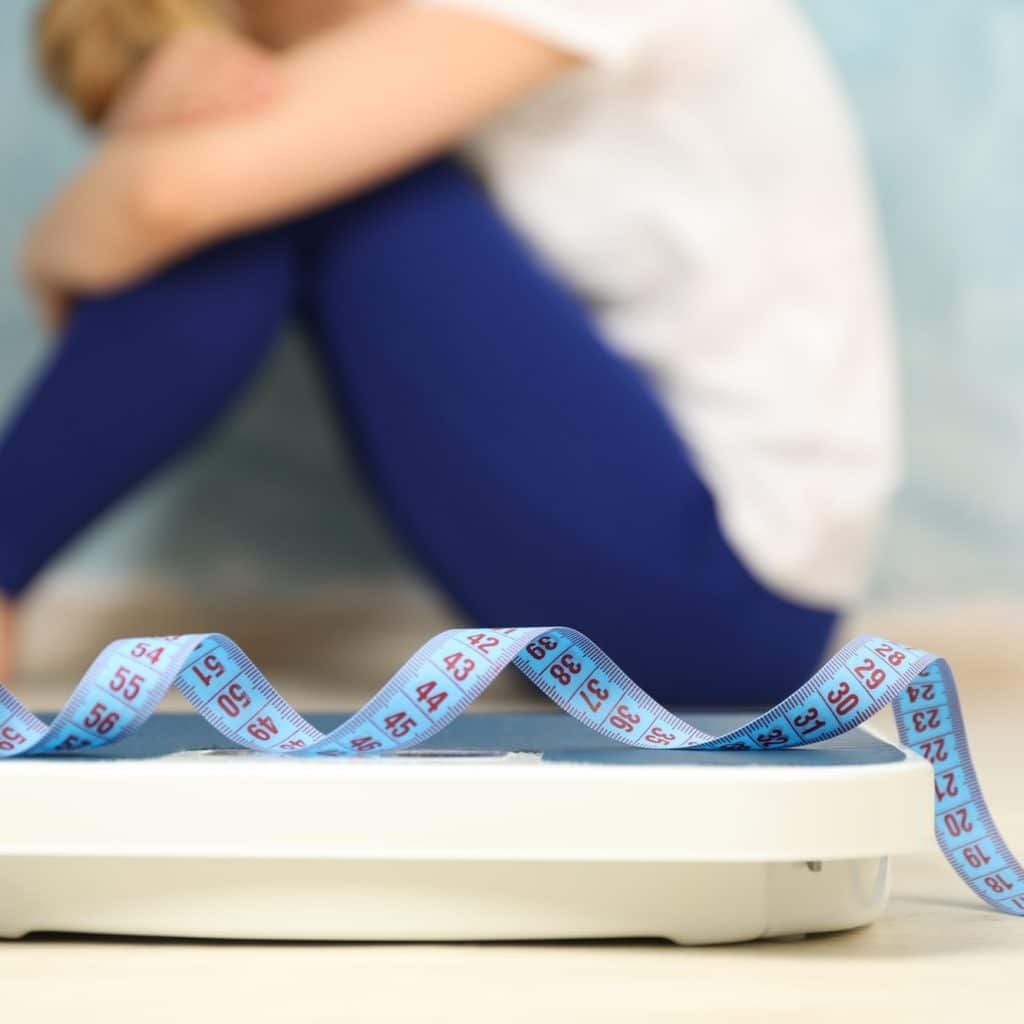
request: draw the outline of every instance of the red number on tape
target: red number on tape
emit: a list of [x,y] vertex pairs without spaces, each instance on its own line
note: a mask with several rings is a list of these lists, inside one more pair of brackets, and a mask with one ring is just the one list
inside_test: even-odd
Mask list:
[[126,666],[120,666],[115,672],[114,676],[108,683],[109,689],[118,694],[126,701],[131,702],[138,696],[142,684],[145,680],[143,676],[134,673],[132,669]]
[[954,797],[959,794],[959,789],[955,783],[955,772],[945,772],[941,776],[936,778],[935,785],[935,792],[937,801],[941,802],[948,797]]
[[616,709],[616,713],[609,718],[609,724],[615,728],[628,733],[633,732],[635,725],[639,723],[641,719],[641,714],[631,713],[628,705],[624,704],[620,704]]
[[794,718],[793,723],[802,736],[807,736],[825,727],[827,723],[819,717],[819,711],[817,707],[812,706],[801,715]]
[[983,880],[985,885],[994,892],[998,894],[1007,892],[1014,888],[1014,883],[999,874],[994,875],[986,876]]
[[568,685],[572,680],[573,676],[579,674],[582,670],[582,664],[574,659],[571,652],[563,655],[549,670],[551,675],[562,685]]
[[609,695],[608,689],[601,686],[599,681],[596,677],[590,679],[587,683],[585,687],[580,689],[579,694],[584,701],[592,711],[597,712]]
[[417,687],[416,690],[418,702],[426,705],[428,709],[429,713],[434,713],[442,706],[449,696],[448,692],[444,691],[434,693],[435,689],[441,685],[435,681],[431,681]]
[[912,720],[914,731],[920,733],[925,732],[932,728],[938,727],[941,723],[941,716],[939,708],[932,708],[919,711],[913,713]]
[[876,666],[872,659],[865,659],[863,663],[854,669],[854,673],[863,684],[869,689],[875,689],[884,683],[887,677],[884,669]]
[[204,685],[209,686],[215,678],[219,678],[224,675],[225,671],[224,665],[213,653],[205,657],[200,665],[193,666],[192,672]]
[[218,697],[217,702],[220,707],[228,716],[233,718],[239,716],[241,709],[248,707],[251,703],[251,699],[247,691],[241,684],[236,682],[231,684],[224,693]]
[[938,762],[943,762],[948,760],[948,754],[945,749],[946,742],[945,738],[937,738],[930,740],[921,742],[922,756],[934,764]]
[[385,721],[387,731],[393,738],[400,739],[409,733],[417,724],[415,720],[405,712],[398,712],[387,717]]
[[165,650],[164,646],[151,649],[147,643],[141,642],[134,647],[130,653],[132,657],[148,661],[155,666],[159,661]]
[[381,743],[377,740],[370,736],[365,736],[351,741],[351,748],[361,752],[367,752],[381,747]]
[[91,739],[71,734],[62,741],[55,749],[58,751],[72,751],[82,749],[91,746]]
[[475,662],[471,659],[464,656],[458,653],[454,653],[444,658],[444,663],[447,669],[456,681],[460,682],[466,680],[475,667]]
[[270,715],[258,717],[255,722],[249,724],[247,730],[255,739],[266,742],[279,732],[278,728],[274,720]]
[[969,819],[967,808],[960,808],[955,811],[946,814],[943,818],[944,823],[947,830],[951,836],[956,837],[973,831],[973,824]]
[[676,739],[676,734],[669,733],[655,725],[647,734],[644,738],[649,743],[660,745],[666,745],[672,742]]
[[120,716],[117,712],[112,711],[108,713],[106,705],[97,702],[83,721],[84,728],[93,730],[100,735],[105,735],[111,731],[119,720]]
[[963,851],[964,858],[971,867],[979,868],[986,864],[990,863],[991,858],[984,853],[978,843],[974,845],[966,847]]
[[830,690],[827,694],[827,701],[834,709],[837,716],[843,716],[854,710],[858,706],[859,700],[858,696],[850,691],[850,685],[845,681],[841,681],[836,690]]
[[906,656],[904,652],[895,650],[893,646],[889,644],[881,644],[874,651],[894,666],[900,666],[905,660]]
[[0,733],[0,750],[5,751],[12,751],[27,742],[27,738],[11,726],[6,726]]

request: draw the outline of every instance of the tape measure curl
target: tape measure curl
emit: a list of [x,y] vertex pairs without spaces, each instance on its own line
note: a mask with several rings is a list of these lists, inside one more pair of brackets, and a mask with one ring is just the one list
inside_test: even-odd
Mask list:
[[642,690],[588,637],[564,626],[449,630],[429,640],[365,706],[329,734],[322,734],[287,703],[232,640],[219,634],[127,639],[114,642],[98,656],[62,711],[48,726],[0,685],[0,759],[30,755],[60,754],[112,744],[135,733],[156,710],[170,688],[175,685],[205,719],[228,739],[250,749],[276,755],[337,757],[384,754],[417,745],[441,730],[466,710],[508,664],[513,664],[556,704],[590,728],[613,740],[648,749],[743,750],[781,749],[812,744],[841,735],[893,703],[901,743],[931,762],[935,775],[935,833],[949,864],[978,896],[1000,911],[1024,917],[1024,869],[1007,847],[988,810],[972,764],[954,679],[948,663],[932,654],[877,637],[863,636],[842,647],[810,680],[777,706],[723,736],[710,736],[672,714]]

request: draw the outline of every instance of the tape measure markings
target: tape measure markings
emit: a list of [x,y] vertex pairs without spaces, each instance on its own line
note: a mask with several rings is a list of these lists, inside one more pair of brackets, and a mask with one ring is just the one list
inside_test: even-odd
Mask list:
[[589,637],[566,627],[525,628],[448,630],[425,642],[372,699],[326,736],[290,706],[235,643],[219,634],[137,638],[116,641],[101,652],[54,721],[47,726],[0,685],[0,705],[8,714],[0,723],[0,757],[65,753],[105,746],[134,734],[150,718],[173,684],[212,726],[237,745],[277,755],[339,757],[383,754],[409,748],[436,734],[467,709],[508,665],[513,664],[547,697],[586,726],[612,740],[651,750],[772,750],[815,744],[855,728],[892,703],[900,741],[933,765],[936,839],[953,869],[978,896],[1000,911],[1024,917],[1024,869],[1008,848],[987,807],[974,770],[953,675],[947,663],[926,652],[872,636],[858,638],[839,650],[811,679],[779,704],[723,736],[711,736],[672,714],[638,686]]

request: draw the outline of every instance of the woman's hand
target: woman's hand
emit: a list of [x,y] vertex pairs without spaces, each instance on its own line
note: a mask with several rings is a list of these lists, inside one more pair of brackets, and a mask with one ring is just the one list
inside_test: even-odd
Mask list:
[[244,115],[260,109],[274,98],[280,85],[277,61],[270,53],[238,36],[193,30],[180,32],[154,54],[117,102],[105,126],[108,138],[90,164],[47,206],[28,233],[23,252],[24,276],[43,320],[53,331],[61,328],[75,295],[108,291],[135,281],[180,252],[182,221],[172,216],[174,182],[160,181],[145,137],[148,132]]
[[185,239],[175,214],[174,184],[155,175],[150,148],[144,135],[109,139],[85,168],[48,205],[27,234],[22,251],[23,276],[47,325],[59,329],[74,296],[112,291],[141,278],[181,252]]

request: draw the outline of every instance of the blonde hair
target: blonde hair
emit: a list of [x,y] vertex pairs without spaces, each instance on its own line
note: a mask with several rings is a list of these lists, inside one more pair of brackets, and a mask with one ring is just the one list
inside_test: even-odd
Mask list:
[[46,78],[55,91],[70,103],[86,123],[96,124],[105,117],[122,87],[159,45],[175,32],[190,27],[223,28],[229,24],[225,5],[219,0],[48,0],[40,10],[36,23],[36,41],[40,64]]

